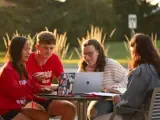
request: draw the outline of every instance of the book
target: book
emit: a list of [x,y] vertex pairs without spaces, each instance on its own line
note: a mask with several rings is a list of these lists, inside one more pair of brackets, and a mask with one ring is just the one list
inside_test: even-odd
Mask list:
[[83,94],[88,95],[99,96],[104,97],[112,97],[117,95],[119,94],[105,92],[91,92],[89,93],[85,93]]

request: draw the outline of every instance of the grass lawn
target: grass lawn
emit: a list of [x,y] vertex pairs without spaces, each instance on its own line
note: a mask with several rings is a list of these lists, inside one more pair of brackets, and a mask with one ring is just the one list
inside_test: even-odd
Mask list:
[[[122,42],[120,41],[118,42],[109,42],[108,45],[110,45],[108,52],[108,56],[116,60],[123,65],[127,65],[128,64],[128,60],[129,54],[126,49],[123,40]],[[70,60],[63,60],[63,64],[73,64],[77,65],[79,60],[80,59],[77,59],[78,57],[75,52],[74,59]],[[157,43],[157,47],[160,48],[160,40],[158,40]]]
[[[108,45],[110,45],[108,53],[108,56],[116,60],[123,65],[127,65],[128,61],[127,58],[129,54],[126,49],[123,41],[121,42],[108,42]],[[64,65],[72,65],[70,66],[74,65],[77,65],[79,63],[79,59],[77,54],[76,53],[75,51],[74,54],[73,59],[69,60],[64,60],[62,61]],[[0,52],[0,64],[3,64],[5,60],[4,58],[5,54],[5,52]],[[160,41],[157,41],[157,47],[160,48]],[[69,52],[70,54],[70,51]]]

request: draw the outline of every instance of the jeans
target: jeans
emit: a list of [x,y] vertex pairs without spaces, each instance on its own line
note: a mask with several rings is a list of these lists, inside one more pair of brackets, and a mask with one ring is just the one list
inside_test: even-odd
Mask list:
[[[87,116],[89,120],[92,120],[97,117],[105,114],[113,112],[113,106],[112,101],[98,100],[100,101],[91,101],[87,110]],[[94,115],[93,113],[94,110]]]

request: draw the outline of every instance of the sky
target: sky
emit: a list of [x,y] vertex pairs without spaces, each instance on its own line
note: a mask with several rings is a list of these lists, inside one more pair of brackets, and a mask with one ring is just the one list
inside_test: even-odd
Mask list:
[[[157,3],[160,8],[160,0],[148,0],[146,1],[151,3],[151,5],[156,5]],[[66,0],[55,0],[61,2],[66,2]]]
[[55,0],[61,2],[66,2],[66,0]]
[[160,0],[146,0],[149,2],[153,5],[159,4],[158,5],[160,8]]

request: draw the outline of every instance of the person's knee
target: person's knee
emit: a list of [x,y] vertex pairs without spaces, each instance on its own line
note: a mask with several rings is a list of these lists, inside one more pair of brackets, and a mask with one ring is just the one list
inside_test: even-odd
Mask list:
[[44,107],[39,104],[35,102],[30,102],[24,106],[26,107],[24,108],[33,108],[38,110],[42,110],[45,111]]
[[76,106],[72,103],[68,101],[65,103],[64,110],[68,112],[65,113],[69,112],[68,113],[73,115],[74,117],[76,114]]
[[97,116],[97,112],[95,107],[91,107],[93,108],[88,109],[87,114],[88,118],[91,119],[96,117]]
[[42,113],[34,120],[49,120],[49,115],[46,113]]
[[76,114],[76,106],[72,103],[68,101],[60,100],[62,101],[58,101],[54,100],[56,101],[52,101],[48,108],[48,111],[49,115],[53,115],[68,116],[75,116]]
[[17,114],[14,118],[11,119],[14,120],[31,120],[29,117],[21,113]]

